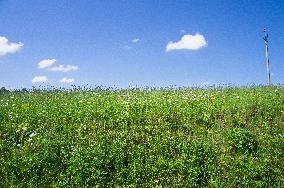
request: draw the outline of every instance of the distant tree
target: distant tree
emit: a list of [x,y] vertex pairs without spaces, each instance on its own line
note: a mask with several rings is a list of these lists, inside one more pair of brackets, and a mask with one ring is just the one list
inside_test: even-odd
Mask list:
[[8,90],[4,87],[3,86],[0,90],[0,92],[9,92],[9,90]]
[[25,93],[29,91],[25,88],[22,88],[21,92]]

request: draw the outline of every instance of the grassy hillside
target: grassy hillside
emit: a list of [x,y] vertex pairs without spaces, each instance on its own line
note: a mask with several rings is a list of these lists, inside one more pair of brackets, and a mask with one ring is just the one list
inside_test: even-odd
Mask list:
[[284,87],[271,87],[196,89],[127,90],[113,91],[102,90],[90,91],[64,91],[0,92],[0,187],[133,187],[279,187],[283,186],[284,174]]

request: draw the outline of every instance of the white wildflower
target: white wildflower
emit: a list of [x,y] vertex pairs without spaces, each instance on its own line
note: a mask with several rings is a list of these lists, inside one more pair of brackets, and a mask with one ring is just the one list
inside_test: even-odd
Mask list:
[[32,133],[28,136],[31,138],[37,135],[39,133]]

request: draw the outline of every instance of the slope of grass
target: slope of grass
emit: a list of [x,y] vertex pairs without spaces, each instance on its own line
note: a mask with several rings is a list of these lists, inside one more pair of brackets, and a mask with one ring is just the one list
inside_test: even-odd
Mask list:
[[284,184],[284,88],[280,86],[270,87],[193,89],[127,90],[112,91],[108,90],[84,91],[43,91],[21,92],[0,92],[0,187],[180,187],[280,187]]

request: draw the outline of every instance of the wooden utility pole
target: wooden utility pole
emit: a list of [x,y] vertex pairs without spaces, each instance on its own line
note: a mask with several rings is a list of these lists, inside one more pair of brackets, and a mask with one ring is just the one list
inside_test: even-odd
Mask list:
[[270,70],[269,59],[268,44],[268,32],[267,34],[266,29],[264,29],[264,38],[263,38],[265,42],[266,48],[266,60],[267,76],[267,82],[269,86],[271,83]]

